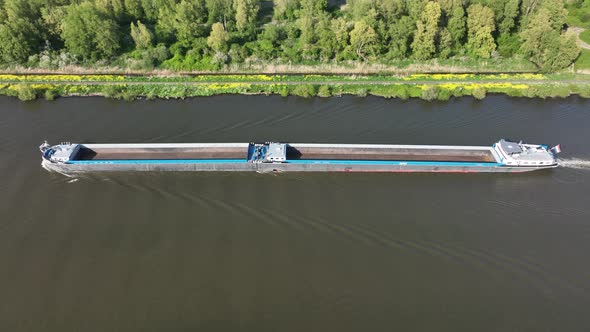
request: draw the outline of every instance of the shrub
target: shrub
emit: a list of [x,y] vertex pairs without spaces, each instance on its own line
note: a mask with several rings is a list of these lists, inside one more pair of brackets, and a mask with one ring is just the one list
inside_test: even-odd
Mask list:
[[438,98],[439,92],[439,88],[435,86],[428,86],[422,91],[421,96],[421,97],[423,100],[432,101]]
[[289,96],[289,87],[286,85],[279,87],[279,93],[282,97],[286,97]]
[[570,87],[568,86],[563,86],[559,85],[561,86],[555,86],[551,88],[550,92],[550,96],[553,98],[557,97],[561,98],[565,98],[569,96],[570,94]]
[[138,94],[133,91],[132,91],[129,89],[125,89],[117,96],[115,96],[119,99],[122,99],[126,101],[132,101],[138,98]]
[[317,95],[320,97],[329,97],[333,94],[331,94],[331,89],[330,87],[326,85],[322,85],[321,87],[320,85]]
[[16,86],[17,96],[21,101],[31,101],[36,99],[37,97],[35,90],[28,84],[19,84]]
[[366,97],[368,94],[368,89],[366,88],[360,88],[354,92],[358,96],[362,97]]
[[405,100],[409,99],[410,96],[407,88],[403,87],[405,88],[399,90],[398,95],[397,95],[400,99]]
[[437,99],[441,101],[447,101],[451,98],[452,94],[452,91],[444,89],[442,89],[438,92],[438,96]]
[[102,87],[102,93],[105,97],[112,98],[117,98],[121,92],[121,90],[120,86],[108,84]]
[[473,97],[479,100],[481,100],[485,98],[486,96],[486,89],[482,87],[478,87],[474,89],[472,93]]
[[585,85],[581,87],[580,86],[579,92],[579,96],[585,98],[590,98],[590,85]]
[[498,48],[498,53],[503,57],[507,58],[511,57],[518,52],[521,42],[518,34],[511,35],[507,34],[502,34],[497,38]]
[[300,84],[302,85],[298,85],[293,89],[292,94],[296,95],[301,97],[308,98],[316,95],[316,90],[314,85],[306,84]]
[[46,89],[44,93],[44,98],[48,101],[52,101],[56,98],[56,94],[54,90],[50,89]]

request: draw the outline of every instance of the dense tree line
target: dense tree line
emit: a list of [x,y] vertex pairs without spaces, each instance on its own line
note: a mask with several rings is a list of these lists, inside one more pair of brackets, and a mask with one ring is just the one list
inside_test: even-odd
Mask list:
[[554,71],[569,66],[579,54],[574,37],[565,33],[566,11],[563,0],[358,0],[337,1],[317,0],[277,0],[271,1],[231,0],[0,0],[0,65],[5,66],[21,65],[54,68],[74,64],[109,64],[141,69],[160,67],[175,69],[216,69],[228,63],[277,60],[287,63],[326,62],[351,60],[377,62],[405,59],[420,61],[436,58],[463,57],[479,58],[524,56],[544,71]]

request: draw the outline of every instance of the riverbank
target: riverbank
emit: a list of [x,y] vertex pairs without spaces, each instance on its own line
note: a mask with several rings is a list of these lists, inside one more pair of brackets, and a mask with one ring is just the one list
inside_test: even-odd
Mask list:
[[590,99],[590,75],[574,74],[522,74],[424,74],[402,75],[286,75],[251,74],[229,75],[222,74],[212,75],[135,76],[127,75],[40,75],[32,74],[26,75],[0,74],[0,95],[14,96],[24,101],[31,100],[41,97],[51,100],[57,97],[78,96],[101,96],[129,100],[140,98],[155,99],[183,98],[224,94],[252,94],[311,97],[317,96],[322,97],[349,95],[363,96],[372,95],[390,98],[420,98],[426,100],[447,100],[452,97],[471,96],[481,100],[489,93],[495,93],[518,97],[566,97],[574,94]]

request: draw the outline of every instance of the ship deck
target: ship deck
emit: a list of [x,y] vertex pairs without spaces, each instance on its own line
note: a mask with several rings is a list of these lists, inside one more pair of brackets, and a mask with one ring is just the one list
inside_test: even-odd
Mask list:
[[74,160],[175,160],[173,159],[184,160],[213,159],[242,159],[246,160],[247,156],[247,150],[239,147],[202,147],[180,148],[110,148],[94,148],[82,147]]
[[[497,162],[491,148],[474,147],[400,146],[355,145],[321,144],[294,144],[287,147],[287,161],[292,160],[302,161],[307,160],[344,160],[359,161],[363,160],[370,161],[429,161],[452,162]],[[248,156],[248,150],[247,145],[235,145],[162,146],[100,145],[93,145],[83,146],[73,160],[226,160],[243,159],[246,163]]]
[[289,147],[287,150],[287,160],[375,160],[384,161],[388,160],[393,161],[432,161],[465,162],[496,162],[491,150],[473,149],[474,150],[462,149],[450,149],[406,148],[371,148],[367,147],[363,148],[341,147]]

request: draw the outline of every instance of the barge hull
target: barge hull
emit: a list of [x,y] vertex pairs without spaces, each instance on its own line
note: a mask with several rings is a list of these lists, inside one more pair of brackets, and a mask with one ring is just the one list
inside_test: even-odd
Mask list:
[[545,145],[530,145],[501,140],[491,147],[477,146],[397,145],[345,144],[309,144],[261,143],[200,143],[178,144],[79,144],[63,143],[59,145],[51,146],[45,143],[40,147],[43,157],[43,167],[63,173],[94,172],[175,171],[246,172],[453,172],[469,173],[492,172],[526,172],[557,167],[557,160]]
[[145,171],[162,172],[167,171],[190,172],[198,171],[205,172],[258,172],[262,173],[279,172],[359,172],[386,173],[427,172],[450,173],[512,172],[526,172],[553,168],[557,166],[539,167],[511,167],[494,164],[486,165],[461,165],[461,163],[450,163],[450,165],[418,164],[390,164],[386,165],[370,164],[340,164],[318,163],[288,163],[266,164],[224,162],[206,163],[199,162],[189,163],[185,162],[179,163],[111,163],[107,162],[92,164],[56,164],[44,160],[43,165],[46,169],[62,173],[109,172],[128,172]]

